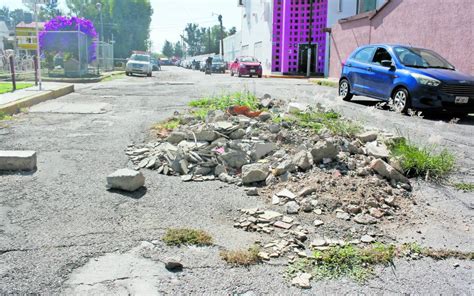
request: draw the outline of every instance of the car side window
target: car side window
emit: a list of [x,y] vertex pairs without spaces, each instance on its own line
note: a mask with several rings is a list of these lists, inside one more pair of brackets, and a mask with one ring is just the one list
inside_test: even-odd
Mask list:
[[354,55],[353,59],[357,61],[365,63],[369,63],[373,56],[374,50],[375,52],[375,47],[367,47],[362,49]]
[[387,60],[393,62],[393,60],[389,52],[384,48],[378,48],[375,53],[373,58],[372,63],[379,64],[377,65],[382,65],[382,61]]

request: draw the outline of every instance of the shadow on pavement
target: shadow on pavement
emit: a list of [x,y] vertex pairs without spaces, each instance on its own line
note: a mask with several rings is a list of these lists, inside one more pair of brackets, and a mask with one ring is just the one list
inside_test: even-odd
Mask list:
[[[421,116],[426,120],[435,121],[439,121],[450,122],[457,121],[454,123],[461,125],[474,125],[474,114],[469,114],[467,117],[461,118],[456,117],[456,115],[451,115],[446,112],[434,112],[424,111]],[[387,104],[384,104],[384,102],[376,100],[358,99],[353,99],[348,103],[353,103],[364,106],[369,107],[375,107],[380,110],[385,111],[392,112]]]
[[141,187],[141,188],[134,192],[128,192],[120,190],[114,189],[107,190],[109,191],[109,192],[127,197],[138,200],[139,199],[140,199],[147,194],[147,188],[145,187]]

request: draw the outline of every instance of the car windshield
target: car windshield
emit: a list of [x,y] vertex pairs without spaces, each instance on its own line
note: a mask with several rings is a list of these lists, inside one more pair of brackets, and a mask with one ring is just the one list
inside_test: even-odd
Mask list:
[[255,58],[251,57],[242,57],[241,60],[241,62],[257,62],[257,60]]
[[222,63],[223,61],[220,57],[217,57],[213,58],[213,63]]
[[143,55],[136,54],[132,55],[130,59],[134,61],[138,61],[149,62],[150,60],[150,56],[146,55]]
[[419,68],[434,68],[447,69],[454,70],[454,66],[452,65],[438,54],[430,50],[418,48],[397,47],[393,50],[403,65],[410,67]]

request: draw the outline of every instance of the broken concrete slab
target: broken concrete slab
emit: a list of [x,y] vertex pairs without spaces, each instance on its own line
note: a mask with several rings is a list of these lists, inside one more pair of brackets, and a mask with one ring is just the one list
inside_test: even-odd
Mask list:
[[378,137],[378,133],[375,131],[369,131],[356,135],[356,138],[360,140],[360,141],[364,143],[376,141]]
[[134,170],[128,169],[119,169],[107,177],[107,189],[117,189],[131,192],[135,191],[144,186],[145,182],[145,178],[142,173]]
[[32,171],[36,169],[37,163],[37,155],[35,151],[0,151],[0,171]]
[[371,165],[370,165],[372,169],[380,175],[390,180],[393,180],[404,183],[409,184],[409,182],[408,178],[403,175],[397,170],[388,164],[384,161],[380,159],[376,159],[372,161]]
[[242,183],[245,184],[249,184],[257,182],[265,181],[267,177],[269,174],[269,169],[268,165],[259,163],[253,163],[255,164],[250,164],[242,166]]
[[376,158],[380,158],[385,159],[389,158],[390,154],[389,150],[385,144],[378,143],[377,141],[372,141],[374,142],[370,142],[366,143],[365,147],[369,156],[372,156]]
[[315,164],[319,164],[322,160],[326,158],[335,159],[338,153],[338,149],[337,148],[332,142],[326,141],[321,141],[317,143],[316,144],[311,151],[312,156]]

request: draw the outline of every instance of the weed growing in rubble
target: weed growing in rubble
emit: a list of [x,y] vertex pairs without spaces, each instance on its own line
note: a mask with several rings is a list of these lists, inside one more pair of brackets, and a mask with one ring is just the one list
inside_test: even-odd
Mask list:
[[240,250],[228,251],[226,250],[221,252],[220,255],[223,260],[232,265],[245,266],[253,265],[258,263],[261,261],[259,255],[259,249],[257,246],[253,246],[247,250]]
[[434,147],[429,148],[429,147],[420,148],[412,144],[405,140],[400,140],[390,145],[391,152],[394,157],[400,160],[400,163],[406,175],[410,177],[422,177],[434,179],[440,179],[445,177],[454,169],[455,161],[455,157],[445,149],[438,153],[434,152]]
[[316,111],[312,110],[308,112],[301,112],[293,114],[296,118],[296,121],[299,126],[311,129],[317,133],[319,133],[325,128],[332,133],[336,135],[351,137],[361,131],[361,127],[357,124],[351,121],[344,119],[340,114],[333,111],[324,111],[318,110]]
[[7,120],[11,120],[13,117],[3,112],[0,112],[0,121]]
[[165,235],[162,239],[167,245],[181,246],[182,245],[190,245],[205,246],[212,245],[213,241],[212,237],[206,232],[201,230],[189,229],[168,229]]
[[453,186],[458,190],[460,190],[468,192],[473,192],[474,190],[474,184],[472,183],[457,183]]
[[191,101],[188,105],[192,107],[210,110],[225,110],[230,107],[235,106],[244,106],[248,107],[253,110],[258,109],[259,101],[257,97],[247,92],[236,92],[236,93],[200,99]]
[[390,264],[393,260],[395,256],[395,246],[377,243],[367,248],[361,248],[350,245],[339,247],[332,247],[326,250],[319,251],[315,251],[312,258],[299,260],[292,264],[287,271],[290,277],[293,273],[303,272],[311,272],[316,279],[337,279],[343,277],[349,277],[358,282],[364,282],[373,275],[373,267],[380,264],[385,265]]
[[162,129],[169,130],[173,130],[177,128],[181,123],[180,119],[178,118],[172,118],[156,124],[152,126],[152,129],[157,130],[164,130]]

